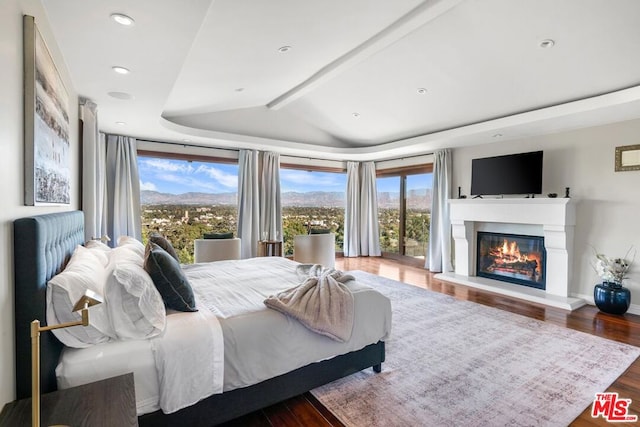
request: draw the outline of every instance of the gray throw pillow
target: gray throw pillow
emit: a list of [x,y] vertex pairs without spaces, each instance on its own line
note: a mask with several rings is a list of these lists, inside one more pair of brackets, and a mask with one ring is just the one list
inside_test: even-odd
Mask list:
[[194,312],[198,310],[195,307],[195,299],[192,288],[183,272],[181,267],[177,260],[161,247],[153,242],[149,242],[148,245],[147,255],[144,262],[144,268],[149,274],[162,297],[166,307],[176,310],[186,312]]
[[233,237],[233,232],[226,232],[222,233],[204,233],[203,237],[205,238],[203,239],[232,239]]
[[309,230],[309,234],[328,234],[330,233],[330,229],[324,228],[312,228]]
[[180,262],[179,258],[174,248],[171,243],[167,238],[160,234],[156,232],[149,233],[149,241],[155,243],[163,249],[179,262]]

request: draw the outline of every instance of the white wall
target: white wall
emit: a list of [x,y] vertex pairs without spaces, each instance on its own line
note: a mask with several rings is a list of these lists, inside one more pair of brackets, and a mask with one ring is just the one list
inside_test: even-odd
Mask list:
[[[42,5],[36,0],[1,0],[0,13],[0,64],[2,71],[0,83],[0,198],[2,205],[0,212],[0,407],[15,398],[14,357],[14,324],[13,259],[13,220],[20,217],[74,209],[78,209],[80,203],[79,194],[79,160],[77,97],[50,31]],[[31,207],[23,206],[23,99],[22,14],[34,15],[39,29],[45,40],[63,77],[69,96],[69,108],[71,128],[71,159],[72,163],[71,206],[63,207]]]
[[594,248],[608,256],[623,257],[632,244],[639,252],[625,285],[632,290],[632,307],[629,311],[640,315],[640,171],[624,172],[614,172],[615,146],[638,144],[640,140],[640,119],[614,124],[513,141],[500,142],[479,146],[453,149],[453,194],[457,196],[457,187],[462,186],[462,194],[469,194],[471,174],[471,160],[475,158],[539,150],[544,150],[543,169],[543,194],[558,193],[558,197],[563,197],[565,187],[571,187],[571,196],[577,203],[577,219],[574,243],[574,282],[570,284],[571,295],[586,298],[593,304],[593,286],[600,281],[592,267]]

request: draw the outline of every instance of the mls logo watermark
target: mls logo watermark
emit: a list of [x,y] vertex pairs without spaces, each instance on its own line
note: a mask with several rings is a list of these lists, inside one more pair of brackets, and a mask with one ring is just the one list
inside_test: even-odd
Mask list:
[[596,393],[594,403],[593,401],[591,416],[594,418],[601,416],[609,422],[635,422],[639,419],[637,415],[629,415],[628,412],[632,400],[619,398],[618,392],[606,392],[604,393]]

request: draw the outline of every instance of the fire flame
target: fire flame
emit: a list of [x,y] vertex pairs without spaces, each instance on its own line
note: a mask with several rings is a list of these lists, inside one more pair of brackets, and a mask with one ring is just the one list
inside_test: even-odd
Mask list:
[[[523,262],[529,260],[527,254],[521,254],[521,253],[517,244],[514,240],[510,242],[504,239],[503,244],[499,249],[500,253],[499,252],[499,258],[501,258],[508,262]],[[498,254],[491,254],[494,255],[498,255]]]
[[[481,251],[478,255],[482,257],[482,267],[479,260],[479,267],[484,272],[492,273],[497,272],[516,274],[527,277],[534,281],[539,281],[543,273],[541,269],[543,268],[542,260],[544,256],[543,252],[532,247],[530,251],[525,250],[521,251],[518,245],[518,239],[512,240],[504,238],[502,242],[494,240],[481,245]],[[523,247],[528,248],[529,244]]]
[[505,265],[519,263],[536,261],[538,266],[541,266],[541,254],[535,251],[531,253],[521,252],[516,241],[510,241],[504,238],[502,245],[496,245],[489,249],[489,255],[493,257],[496,265]]

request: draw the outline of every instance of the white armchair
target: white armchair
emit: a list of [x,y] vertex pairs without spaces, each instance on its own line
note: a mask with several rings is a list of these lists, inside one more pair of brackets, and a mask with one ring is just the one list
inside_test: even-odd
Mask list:
[[194,242],[194,259],[195,263],[216,261],[223,260],[236,260],[241,258],[241,252],[240,248],[241,238],[231,238],[229,239],[196,239]]
[[330,233],[328,234],[321,234],[299,235],[294,236],[294,250],[293,259],[298,262],[312,264],[320,264],[328,268],[335,268],[335,234]]

